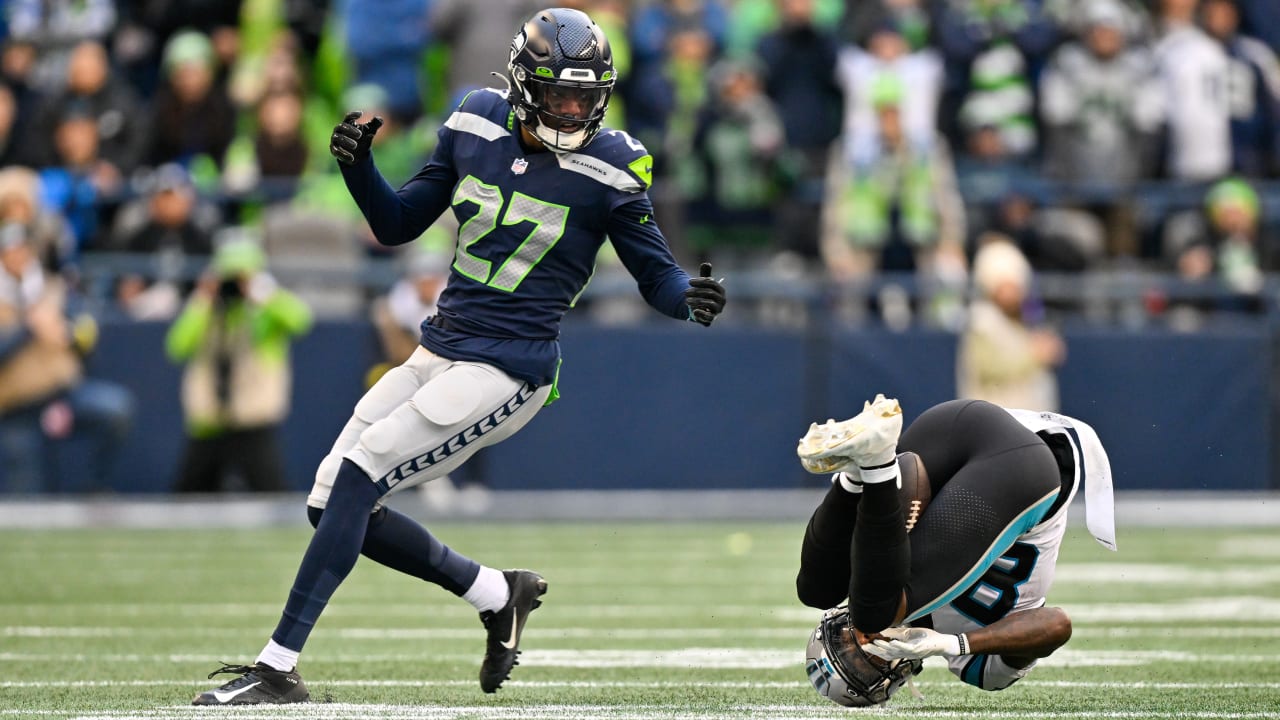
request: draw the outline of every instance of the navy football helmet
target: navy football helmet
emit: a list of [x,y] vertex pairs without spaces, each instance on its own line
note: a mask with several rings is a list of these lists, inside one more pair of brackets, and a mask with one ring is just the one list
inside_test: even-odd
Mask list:
[[610,46],[602,30],[584,13],[576,9],[554,8],[538,12],[521,28],[512,41],[507,79],[510,85],[508,97],[520,122],[546,146],[555,152],[569,152],[585,147],[600,130],[616,78]]
[[891,697],[914,675],[919,674],[923,667],[922,660],[894,660],[887,663],[864,652],[854,639],[847,607],[843,606],[826,611],[809,639],[806,655],[806,671],[811,683],[820,695],[838,704],[851,707],[865,707],[884,703]]

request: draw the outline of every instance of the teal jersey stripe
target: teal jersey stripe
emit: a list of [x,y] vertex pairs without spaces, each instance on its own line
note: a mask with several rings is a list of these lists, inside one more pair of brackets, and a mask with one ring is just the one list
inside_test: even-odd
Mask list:
[[1058,496],[1060,489],[1055,489],[1022,513],[994,541],[981,561],[939,598],[928,605],[919,609],[904,619],[904,624],[934,612],[951,602],[980,578],[992,564],[1012,546],[1018,537],[1028,531],[1042,520]]
[[988,655],[975,655],[965,667],[962,672],[961,677],[964,682],[973,686],[981,688],[983,674],[988,659]]

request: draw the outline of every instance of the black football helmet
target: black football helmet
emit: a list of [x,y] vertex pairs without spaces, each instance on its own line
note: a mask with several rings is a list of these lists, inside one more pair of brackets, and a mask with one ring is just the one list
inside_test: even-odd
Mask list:
[[611,49],[604,32],[584,13],[576,9],[553,8],[540,11],[524,24],[512,40],[507,78],[509,85],[508,98],[519,121],[547,147],[556,152],[575,151],[587,145],[600,130],[616,78]]
[[838,704],[853,707],[865,707],[884,703],[891,697],[914,675],[924,669],[922,660],[895,660],[887,662],[866,654],[854,639],[847,608],[843,606],[826,611],[821,621],[810,636],[806,654],[806,671],[811,683],[819,694]]

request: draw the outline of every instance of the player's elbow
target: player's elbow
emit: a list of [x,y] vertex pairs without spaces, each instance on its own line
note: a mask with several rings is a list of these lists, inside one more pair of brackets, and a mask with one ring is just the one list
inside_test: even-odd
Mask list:
[[1044,657],[1066,644],[1072,636],[1072,624],[1068,614],[1063,609],[1055,607],[1046,607],[1043,618],[1046,650]]

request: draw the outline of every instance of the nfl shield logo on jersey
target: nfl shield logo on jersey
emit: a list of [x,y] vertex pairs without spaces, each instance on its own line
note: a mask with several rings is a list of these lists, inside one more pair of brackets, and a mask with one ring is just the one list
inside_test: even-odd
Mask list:
[[528,162],[525,158],[516,158],[511,165],[512,172],[517,175],[522,175],[527,170]]

